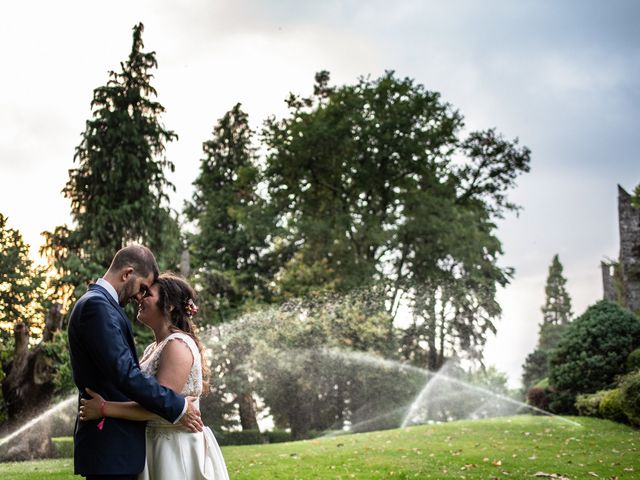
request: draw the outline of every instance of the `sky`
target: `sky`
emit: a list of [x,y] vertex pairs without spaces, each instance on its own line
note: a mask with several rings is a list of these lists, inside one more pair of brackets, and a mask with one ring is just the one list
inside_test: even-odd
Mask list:
[[287,93],[310,94],[315,72],[329,70],[333,85],[353,83],[361,76],[377,77],[390,69],[438,93],[464,116],[467,130],[495,128],[509,139],[517,138],[532,151],[531,171],[520,178],[509,197],[523,209],[498,222],[497,233],[505,250],[499,264],[516,268],[514,280],[497,295],[504,312],[485,350],[486,363],[508,374],[510,386],[518,387],[524,358],[535,348],[548,267],[554,254],[560,255],[576,315],[602,297],[600,261],[618,257],[617,185],[631,191],[640,181],[640,29],[640,1],[468,0],[326,1],[320,2],[234,0],[62,2],[26,1],[0,3],[0,210],[31,246],[34,259],[42,240],[40,233],[70,221],[70,203],[61,194],[90,109],[93,89],[107,83],[109,70],[116,70],[129,53],[133,25],[143,22],[145,49],[156,51],[158,64],[153,83],[166,110],[163,123],[180,137],[167,148],[167,156],[177,167],[167,178],[177,187],[170,200],[177,211],[190,196],[202,153],[202,142],[209,139],[215,122],[239,101],[257,129],[269,115],[284,116]]

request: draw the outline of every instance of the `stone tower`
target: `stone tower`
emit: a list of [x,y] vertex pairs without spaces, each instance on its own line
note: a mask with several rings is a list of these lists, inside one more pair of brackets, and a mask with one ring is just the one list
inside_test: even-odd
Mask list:
[[602,262],[604,298],[620,302],[635,313],[640,313],[640,208],[635,208],[631,203],[631,195],[618,185],[618,205],[620,248],[619,262],[616,266]]
[[619,211],[620,249],[620,256],[619,260],[624,293],[623,297],[627,308],[635,312],[640,312],[640,209],[634,207],[631,203],[631,195],[618,185]]

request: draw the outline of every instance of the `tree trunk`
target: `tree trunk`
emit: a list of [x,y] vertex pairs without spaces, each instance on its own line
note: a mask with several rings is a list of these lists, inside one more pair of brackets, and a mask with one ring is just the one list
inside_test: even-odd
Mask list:
[[[14,330],[15,347],[12,361],[7,365],[2,365],[6,375],[2,382],[2,391],[7,410],[8,418],[7,425],[11,430],[21,425],[32,419],[43,411],[48,405],[54,393],[54,387],[52,379],[55,366],[51,358],[47,356],[40,345],[30,350],[29,345],[29,325],[23,322],[15,323]],[[52,338],[54,332],[60,328],[61,322],[60,308],[59,304],[53,304],[47,316],[43,338],[43,342]],[[47,435],[43,435],[41,431],[44,426],[40,425],[36,428],[30,430],[38,430],[38,435],[42,440],[42,448],[35,447],[31,441],[29,448],[33,450],[46,450],[50,440]]]
[[181,275],[185,278],[188,278],[190,273],[191,268],[190,265],[190,256],[189,251],[186,247],[181,254],[180,265],[180,271]]
[[242,430],[259,430],[258,421],[257,423],[256,405],[251,392],[244,392],[239,394],[237,398],[239,405],[239,413]]

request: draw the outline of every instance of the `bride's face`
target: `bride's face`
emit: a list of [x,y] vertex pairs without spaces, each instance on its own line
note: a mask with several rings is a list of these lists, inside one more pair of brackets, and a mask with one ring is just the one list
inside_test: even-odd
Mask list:
[[159,292],[160,287],[156,284],[153,284],[147,291],[146,295],[144,296],[139,304],[137,319],[146,325],[153,328],[153,327],[158,321],[162,321],[164,317],[163,312],[158,308]]

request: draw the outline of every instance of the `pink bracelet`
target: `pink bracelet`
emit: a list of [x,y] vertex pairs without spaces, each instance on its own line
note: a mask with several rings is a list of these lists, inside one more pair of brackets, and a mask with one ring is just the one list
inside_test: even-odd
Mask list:
[[105,413],[104,409],[106,404],[106,400],[102,399],[100,405],[100,415],[103,417],[100,421],[97,426],[99,430],[102,430],[104,425],[105,419]]

